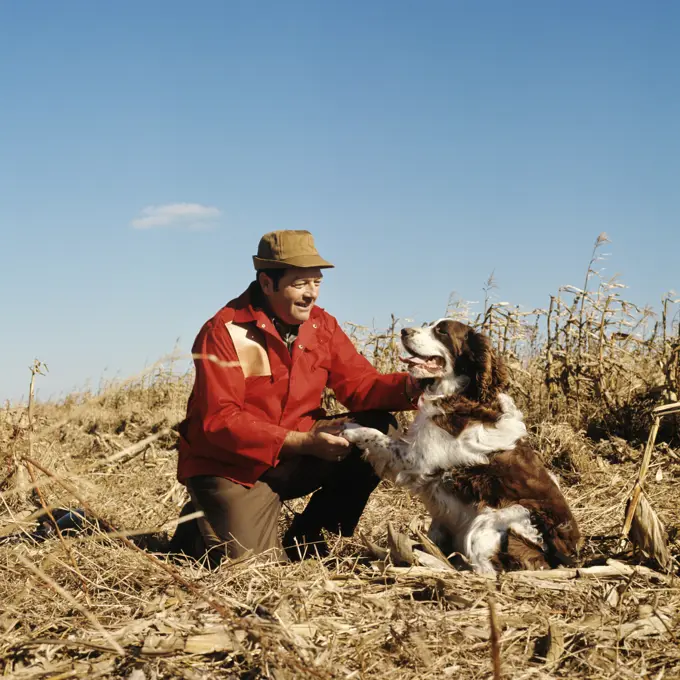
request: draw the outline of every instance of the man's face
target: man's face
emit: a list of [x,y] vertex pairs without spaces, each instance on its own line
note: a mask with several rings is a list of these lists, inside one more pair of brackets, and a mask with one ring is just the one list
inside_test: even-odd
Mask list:
[[283,322],[290,325],[298,325],[309,319],[311,311],[318,297],[322,277],[321,270],[317,268],[290,268],[285,271],[276,290],[272,281],[266,274],[259,277],[262,289],[274,314]]

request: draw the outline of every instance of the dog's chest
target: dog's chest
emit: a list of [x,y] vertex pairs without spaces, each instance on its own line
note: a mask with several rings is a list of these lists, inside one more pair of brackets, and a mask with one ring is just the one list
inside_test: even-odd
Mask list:
[[430,473],[434,471],[479,464],[484,464],[488,462],[487,456],[484,451],[477,450],[467,445],[473,433],[465,431],[482,426],[478,425],[472,425],[459,435],[455,437],[434,423],[428,411],[420,411],[410,428],[406,437],[412,452],[416,455],[412,458],[421,473]]
[[473,465],[487,464],[494,453],[513,449],[518,441],[526,435],[526,428],[520,413],[508,398],[511,408],[506,403],[500,418],[493,424],[471,421],[455,436],[432,421],[435,415],[445,415],[435,402],[424,404],[420,409],[406,437],[411,449],[411,458],[418,472],[431,473],[448,469]]

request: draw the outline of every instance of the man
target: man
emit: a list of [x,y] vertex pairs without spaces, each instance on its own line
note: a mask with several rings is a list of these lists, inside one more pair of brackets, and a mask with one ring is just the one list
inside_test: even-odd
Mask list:
[[[313,546],[313,553],[323,555],[327,552],[321,530],[351,536],[370,495],[379,481],[370,466],[339,432],[348,419],[386,432],[397,424],[389,412],[412,409],[419,389],[406,373],[380,374],[355,348],[334,317],[316,305],[324,269],[334,267],[320,256],[309,231],[274,231],[263,236],[253,260],[257,278],[242,295],[222,308],[200,331],[193,346],[196,375],[185,418],[180,427],[178,479],[187,486],[192,501],[182,511],[183,516],[199,508],[205,517],[179,526],[170,548],[198,557],[207,552],[212,567],[226,554],[231,558],[267,552],[276,559],[296,558]],[[281,542],[277,530],[282,501],[303,496],[315,492],[302,513],[296,516]],[[353,413],[329,419],[320,406],[325,386],[332,388],[338,400]]]

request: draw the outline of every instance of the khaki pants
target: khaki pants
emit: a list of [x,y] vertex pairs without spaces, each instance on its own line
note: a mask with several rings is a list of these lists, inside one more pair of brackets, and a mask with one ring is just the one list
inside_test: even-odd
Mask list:
[[[250,488],[220,477],[199,475],[188,480],[187,485],[191,500],[183,509],[181,516],[201,509],[205,516],[180,525],[170,544],[170,552],[186,554],[197,559],[207,557],[211,567],[217,566],[223,557],[237,558],[252,554],[265,554],[276,560],[296,560],[308,554],[326,555],[327,550],[321,530],[345,536],[352,535],[370,495],[380,481],[369,464],[364,461],[359,450],[354,447],[349,455],[339,462],[304,456],[289,458],[270,469]],[[352,421],[396,436],[397,422],[389,413],[374,411],[333,416],[316,421],[315,427]],[[277,530],[282,502],[313,493],[302,514],[296,515],[281,541]]]

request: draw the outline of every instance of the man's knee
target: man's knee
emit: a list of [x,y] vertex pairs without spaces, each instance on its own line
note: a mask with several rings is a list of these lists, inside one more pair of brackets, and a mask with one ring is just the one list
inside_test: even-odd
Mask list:
[[358,424],[365,427],[370,427],[376,429],[385,434],[393,436],[399,433],[399,425],[394,415],[387,411],[371,410],[373,411],[358,412],[353,414],[353,419]]
[[203,512],[203,517],[197,518],[194,530],[198,529],[198,533],[203,544],[203,555],[207,555],[211,566],[216,566],[224,556],[234,559],[250,554],[269,553],[275,558],[280,551],[278,535],[278,519],[280,508],[280,499],[267,485],[259,482],[248,488],[229,480],[211,476],[199,476],[189,479],[188,488],[194,508]]

